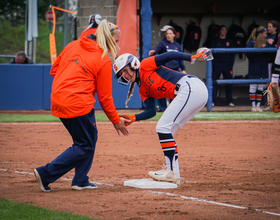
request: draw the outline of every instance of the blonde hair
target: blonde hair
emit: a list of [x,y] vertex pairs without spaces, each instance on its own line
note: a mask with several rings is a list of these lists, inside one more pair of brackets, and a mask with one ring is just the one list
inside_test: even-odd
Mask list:
[[125,104],[125,108],[129,107],[128,106],[127,104],[130,99],[130,98],[132,95],[134,88],[136,82],[135,81],[131,83],[129,88],[126,100]]
[[266,28],[262,26],[258,26],[260,27],[254,29],[248,39],[246,43],[247,45],[249,41],[252,40],[256,41],[258,33],[259,33]]
[[96,32],[96,36],[97,42],[99,46],[102,50],[103,51],[102,58],[108,53],[111,53],[112,56],[115,61],[115,59],[119,48],[112,36],[116,34],[116,33],[120,33],[120,29],[114,27],[118,27],[112,23],[106,21],[108,20],[105,19],[101,21],[98,27]]

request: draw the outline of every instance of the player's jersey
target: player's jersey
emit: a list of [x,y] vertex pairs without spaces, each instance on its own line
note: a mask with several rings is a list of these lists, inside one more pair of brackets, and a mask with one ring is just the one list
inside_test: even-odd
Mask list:
[[155,56],[144,59],[142,62],[139,69],[139,73],[141,81],[139,88],[139,93],[141,98],[143,102],[148,98],[160,99],[161,98],[167,98],[174,99],[174,91],[176,83],[184,76],[186,76],[186,74],[176,71],[170,69],[162,66],[157,67],[155,61]]

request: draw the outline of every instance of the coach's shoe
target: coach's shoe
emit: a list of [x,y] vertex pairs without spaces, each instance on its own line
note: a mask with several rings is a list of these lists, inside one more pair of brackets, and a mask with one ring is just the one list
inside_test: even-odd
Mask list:
[[89,182],[85,185],[73,185],[70,187],[74,190],[78,190],[91,189],[96,189],[97,187],[98,186]]
[[180,178],[179,178],[177,173],[174,172],[167,167],[165,167],[165,169],[157,171],[149,171],[148,174],[151,177],[156,180],[161,181],[165,181],[174,183],[178,185],[178,187],[181,183]]
[[47,185],[49,184],[44,184],[40,176],[40,175],[36,169],[34,169],[34,173],[40,189],[44,192],[50,192],[51,190],[51,188]]

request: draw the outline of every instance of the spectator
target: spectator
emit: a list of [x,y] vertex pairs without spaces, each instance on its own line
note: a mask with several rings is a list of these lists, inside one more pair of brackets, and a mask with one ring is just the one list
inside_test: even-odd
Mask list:
[[[167,52],[173,51],[177,52],[181,52],[181,48],[180,44],[176,42],[176,33],[175,29],[171,26],[170,25],[166,25],[160,30],[163,34],[163,40],[159,42],[155,49],[149,51],[149,56],[160,54]],[[182,73],[186,73],[185,71],[185,67],[183,61],[184,60],[171,60],[165,64],[165,66],[173,70],[180,71],[180,68]],[[160,112],[164,111],[167,107],[166,97],[161,99],[157,100],[159,109]]]
[[26,54],[22,51],[21,51],[17,53],[16,52],[15,58],[11,59],[10,64],[34,64],[34,62],[30,59],[27,57],[26,58]]
[[[268,78],[268,68],[267,57],[262,53],[246,53],[246,55],[249,60],[248,78],[251,79],[264,79]],[[266,40],[267,34],[267,30],[265,27],[261,26],[259,27],[254,29],[251,34],[247,42],[247,48],[259,47],[261,48],[268,47],[268,43]],[[252,106],[252,111],[255,112],[261,112],[263,111],[260,105],[261,105],[262,95],[264,88],[265,84],[250,84],[249,92],[250,94],[250,99]]]
[[[217,53],[214,55],[215,59],[212,62],[213,67],[212,76],[213,81],[219,79],[221,74],[223,74],[223,78],[226,79],[232,79],[233,77],[233,67],[235,58],[235,54],[225,53]],[[215,48],[233,48],[234,44],[232,40],[226,37],[227,33],[227,29],[225,25],[220,25],[218,33],[218,37],[215,38],[212,47]],[[233,107],[235,106],[233,102],[232,91],[232,85],[230,84],[225,86],[226,101],[229,106]],[[212,105],[214,106],[216,104],[217,90],[217,85],[213,83],[213,101]]]
[[82,32],[80,36],[81,39],[83,36],[87,36],[86,37],[90,35],[90,34],[94,34],[95,35],[97,28],[100,23],[102,19],[102,17],[98,14],[92,14],[91,16],[90,14],[89,21],[89,26],[83,31]]

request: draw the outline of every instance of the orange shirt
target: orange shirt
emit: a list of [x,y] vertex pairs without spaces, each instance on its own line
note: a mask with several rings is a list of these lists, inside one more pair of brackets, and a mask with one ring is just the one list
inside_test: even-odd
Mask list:
[[85,29],[84,32],[83,30],[80,36],[81,39],[84,35],[86,37],[90,35],[90,34],[94,34],[95,35],[97,28],[87,28],[89,29]]
[[51,98],[51,109],[53,116],[64,118],[71,118],[84,115],[90,112],[94,107],[95,100],[94,96],[96,91],[101,106],[103,110],[113,124],[119,123],[120,119],[113,103],[112,92],[112,64],[110,59],[107,54],[102,60],[102,50],[94,40],[84,37],[83,38],[72,42],[67,45],[56,60],[52,66],[50,73],[53,78]]

